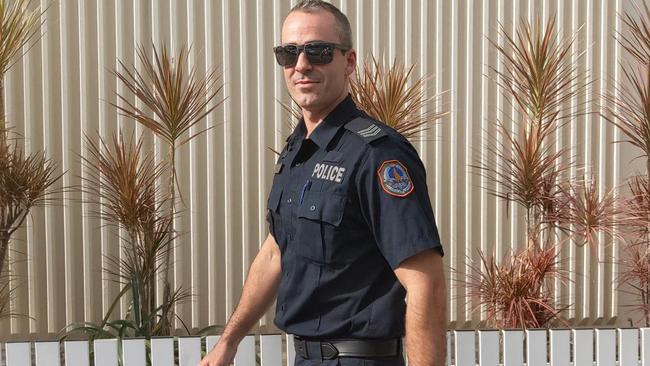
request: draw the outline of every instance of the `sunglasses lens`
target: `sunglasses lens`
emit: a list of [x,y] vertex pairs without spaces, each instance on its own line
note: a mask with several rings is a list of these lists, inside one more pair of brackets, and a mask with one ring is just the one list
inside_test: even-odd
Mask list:
[[326,64],[331,62],[333,58],[333,50],[331,46],[326,44],[306,44],[304,51],[310,63],[315,64]]
[[290,66],[294,65],[297,61],[298,57],[298,50],[296,46],[290,45],[285,46],[279,46],[275,48],[275,53],[277,62],[281,66]]

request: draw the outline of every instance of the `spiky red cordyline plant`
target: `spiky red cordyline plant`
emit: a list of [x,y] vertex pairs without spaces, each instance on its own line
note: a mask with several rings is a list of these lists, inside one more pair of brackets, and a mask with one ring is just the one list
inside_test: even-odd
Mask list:
[[[44,204],[49,189],[58,178],[54,175],[55,165],[39,152],[27,156],[23,150],[18,147],[17,141],[11,141],[8,135],[9,129],[6,119],[4,101],[5,97],[4,80],[7,72],[23,53],[23,47],[38,35],[40,24],[40,18],[43,13],[37,8],[33,10],[29,9],[31,1],[27,0],[18,0],[12,1],[0,0],[0,186],[0,272],[3,271],[10,238],[12,234],[22,223],[28,214],[31,207]],[[29,178],[33,173],[33,181]]]
[[[575,235],[585,235],[585,239],[593,241],[593,234],[609,224],[609,211],[602,208],[607,200],[592,202],[592,189],[584,196],[578,196],[583,192],[566,183],[568,170],[576,166],[567,149],[555,149],[555,134],[575,117],[584,113],[583,108],[570,109],[569,104],[577,105],[576,98],[583,95],[588,82],[586,76],[578,74],[576,61],[582,54],[573,52],[574,36],[559,39],[556,28],[556,20],[554,15],[543,24],[539,18],[532,24],[525,20],[521,22],[514,36],[509,35],[503,26],[499,29],[505,43],[492,42],[503,65],[502,69],[492,68],[497,83],[507,100],[511,100],[515,115],[521,116],[514,132],[510,121],[496,120],[497,135],[486,141],[488,154],[497,157],[495,164],[481,163],[473,167],[494,184],[495,188],[488,188],[492,194],[508,202],[522,206],[525,211],[526,233],[526,247],[522,251],[507,254],[500,264],[493,256],[480,252],[480,264],[470,264],[472,275],[465,283],[481,305],[486,307],[489,319],[496,325],[502,327],[538,327],[546,325],[552,318],[558,318],[564,307],[555,305],[550,290],[553,283],[565,284],[567,278],[556,260],[560,244],[556,243],[555,228],[562,228],[573,222],[577,227]],[[483,162],[492,161],[485,155]],[[570,204],[583,204],[576,208]]]
[[602,196],[595,177],[588,176],[577,182],[571,182],[557,186],[562,190],[555,201],[559,206],[552,212],[547,214],[546,218],[551,224],[569,235],[568,239],[573,239],[578,246],[587,245],[595,249],[597,245],[597,238],[600,233],[605,234],[609,239],[620,238],[620,233],[614,228],[621,223],[621,217],[624,213],[620,206],[619,198],[616,196],[613,188],[603,192]]
[[627,291],[624,287],[618,290],[627,293],[637,297],[639,303],[635,304],[628,304],[627,306],[643,314],[645,326],[650,326],[650,253],[648,250],[647,243],[633,243],[624,248],[624,259],[620,260],[621,269],[619,279],[619,284],[628,286],[632,289]]
[[365,61],[361,70],[357,69],[355,78],[350,79],[350,86],[351,94],[356,104],[371,117],[392,127],[407,138],[413,138],[426,129],[431,127],[432,123],[445,116],[447,112],[422,112],[430,101],[436,98],[426,96],[426,77],[416,78],[409,83],[416,65],[414,64],[406,68],[403,63],[395,61],[390,65],[384,64],[371,55],[370,60]]
[[0,320],[11,316],[10,303],[11,299],[10,282],[6,276],[0,275]]
[[496,183],[495,188],[487,188],[491,194],[508,202],[512,202],[520,205],[525,209],[528,244],[536,246],[540,245],[541,233],[545,224],[555,223],[547,218],[549,214],[563,205],[560,201],[561,187],[557,184],[570,167],[569,163],[562,162],[562,157],[566,155],[567,150],[554,151],[549,138],[544,138],[534,133],[529,133],[524,130],[520,135],[515,135],[505,124],[499,123],[497,125],[506,143],[497,142],[488,147],[487,152],[500,158],[493,166],[481,165],[474,166],[483,174]]
[[[623,249],[623,254],[619,262],[620,266],[619,281],[619,291],[630,294],[636,297],[639,303],[627,305],[632,309],[642,313],[645,325],[650,327],[650,215],[650,183],[648,175],[638,175],[628,179],[628,188],[631,196],[624,200],[622,209],[623,213],[621,221],[622,227],[630,237]],[[627,290],[626,285],[632,290]]]
[[[129,68],[120,61],[120,69],[113,72],[126,88],[140,103],[142,107],[131,101],[128,95],[117,95],[122,104],[113,104],[123,115],[141,124],[163,140],[168,145],[168,160],[171,171],[168,183],[170,217],[176,214],[176,202],[177,180],[175,163],[177,149],[210,128],[201,130],[190,135],[190,130],[223,101],[215,101],[222,88],[219,75],[216,71],[209,72],[204,76],[197,75],[196,68],[188,69],[188,50],[183,46],[174,58],[163,44],[160,52],[153,44],[151,51],[142,46],[137,48],[137,57],[142,65],[141,71],[134,67]],[[167,251],[164,264],[163,269],[165,281],[164,297],[168,299],[171,295],[170,281],[171,251]],[[153,58],[148,53],[153,52]]]
[[[12,139],[0,145],[0,274],[4,269],[10,239],[12,235],[23,223],[32,208],[52,203],[55,199],[53,195],[61,190],[53,190],[53,185],[63,174],[57,174],[58,166],[47,158],[43,152],[38,152],[28,155],[20,148],[18,140]],[[3,130],[0,134],[7,134]]]
[[[126,142],[120,130],[108,145],[101,136],[98,143],[86,137],[88,157],[82,157],[83,163],[90,173],[83,178],[85,189],[92,201],[100,207],[100,211],[95,213],[110,225],[123,229],[126,234],[123,241],[126,246],[122,257],[108,257],[109,267],[103,269],[124,286],[113,304],[125,293],[130,292],[135,323],[140,328],[135,334],[141,336],[164,335],[168,334],[167,324],[164,320],[173,314],[173,304],[190,296],[177,290],[173,297],[164,299],[164,313],[157,312],[158,307],[155,302],[155,286],[156,274],[165,264],[164,259],[171,249],[174,237],[171,224],[173,219],[172,214],[163,207],[166,197],[156,182],[166,174],[168,166],[164,163],[155,164],[153,154],[144,154],[142,137],[135,142],[133,136]],[[107,312],[104,322],[108,320],[113,308]]]
[[[616,85],[614,91],[605,95],[607,103],[603,117],[618,128],[624,135],[623,141],[641,150],[641,155],[645,160],[645,173],[628,179],[631,196],[625,203],[622,227],[628,231],[631,236],[628,240],[630,247],[627,251],[632,254],[632,265],[628,265],[622,260],[622,283],[630,285],[637,290],[642,303],[639,307],[643,312],[647,322],[650,302],[643,276],[650,276],[650,274],[642,274],[642,269],[647,271],[650,267],[637,261],[647,260],[647,249],[650,245],[650,180],[648,176],[650,172],[650,7],[645,1],[642,8],[635,2],[634,11],[622,13],[621,18],[627,32],[616,34],[616,39],[625,52],[631,56],[633,60],[621,64],[623,80]],[[637,251],[636,246],[640,246],[644,249]],[[636,278],[638,282],[636,286],[632,284]]]
[[24,316],[24,314],[20,314],[16,312],[11,310],[11,301],[13,300],[17,287],[13,286],[12,287],[11,274],[7,272],[0,273],[0,320],[5,318],[9,318],[19,316]]
[[[40,34],[39,30],[41,23],[41,16],[44,12],[37,8],[30,10],[31,0],[0,0],[0,112],[0,131],[6,132],[8,128],[5,118],[5,111],[4,98],[5,92],[4,81],[4,77],[6,73],[10,68],[22,55],[23,47]],[[0,144],[6,143],[6,134],[0,135]]]
[[633,230],[638,235],[636,243],[640,237],[644,243],[650,243],[649,229],[650,221],[650,180],[648,176],[650,172],[650,7],[644,1],[642,10],[635,5],[636,11],[632,13],[627,12],[621,15],[622,21],[628,29],[627,34],[617,34],[617,40],[623,49],[636,60],[636,64],[631,62],[621,65],[624,77],[622,82],[615,86],[615,92],[604,95],[608,103],[602,116],[620,130],[624,136],[623,142],[627,142],[641,150],[641,156],[645,158],[646,168],[645,175],[638,175],[630,178],[627,183],[631,193],[631,198],[626,201],[626,217],[624,226]]
[[517,253],[508,253],[499,264],[494,257],[479,251],[480,263],[471,264],[468,280],[464,281],[472,298],[477,302],[475,309],[485,306],[487,310],[487,324],[500,328],[539,328],[548,326],[553,319],[557,319],[566,324],[559,315],[567,307],[559,307],[554,303],[552,294],[549,290],[551,282],[558,279],[565,284],[569,279],[565,271],[561,270],[558,262],[556,248],[550,246],[542,249],[526,248]]
[[497,121],[496,126],[501,138],[491,139],[497,142],[488,142],[488,153],[498,157],[499,164],[491,165],[484,164],[475,166],[499,187],[491,192],[504,200],[522,205],[526,212],[527,235],[529,245],[539,245],[540,231],[548,221],[546,214],[556,206],[562,190],[556,187],[561,178],[573,164],[566,149],[553,150],[555,133],[573,118],[583,112],[570,110],[565,105],[584,93],[587,79],[577,72],[577,66],[573,61],[574,55],[572,51],[575,35],[566,39],[557,39],[555,17],[550,17],[543,28],[539,17],[533,25],[523,20],[513,38],[501,27],[504,45],[492,42],[503,62],[503,71],[493,68],[497,83],[504,92],[504,97],[513,100],[516,113],[522,116],[518,131],[512,131],[506,122]]
[[641,239],[647,239],[650,234],[650,177],[647,175],[637,175],[629,178],[627,182],[630,196],[625,199],[622,209],[624,213],[622,220],[623,227],[637,239],[632,242],[637,242]]
[[32,207],[43,206],[51,202],[55,191],[52,187],[61,176],[56,174],[57,166],[41,152],[35,152],[29,155],[20,148],[18,139],[9,137],[10,128],[5,114],[5,74],[23,54],[24,48],[29,42],[38,37],[43,13],[38,6],[31,10],[31,0],[0,0],[0,318],[20,315],[10,310],[10,300],[16,288],[11,286],[11,275],[6,267],[10,240],[12,235],[23,223]]

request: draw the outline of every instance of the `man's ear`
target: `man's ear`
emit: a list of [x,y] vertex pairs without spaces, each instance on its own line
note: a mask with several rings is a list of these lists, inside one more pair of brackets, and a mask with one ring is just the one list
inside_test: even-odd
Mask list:
[[350,76],[351,75],[355,72],[356,68],[356,52],[354,49],[350,49],[346,54],[346,58],[347,64],[345,72],[346,72],[346,76]]

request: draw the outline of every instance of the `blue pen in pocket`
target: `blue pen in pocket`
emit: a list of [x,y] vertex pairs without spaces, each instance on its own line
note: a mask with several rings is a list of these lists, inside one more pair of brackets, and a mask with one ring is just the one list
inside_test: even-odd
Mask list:
[[304,203],[303,202],[305,193],[310,189],[312,183],[311,180],[307,180],[304,185],[301,191],[300,200],[300,204]]

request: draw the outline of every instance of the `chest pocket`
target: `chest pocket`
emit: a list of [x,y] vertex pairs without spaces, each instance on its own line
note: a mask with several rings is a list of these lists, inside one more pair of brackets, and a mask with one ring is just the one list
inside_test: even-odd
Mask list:
[[346,197],[342,195],[326,195],[321,192],[313,191],[307,194],[302,204],[298,210],[298,224],[296,228],[296,253],[306,258],[319,263],[329,263],[331,259],[331,255],[330,251],[333,245],[332,241],[343,217],[346,201]]

